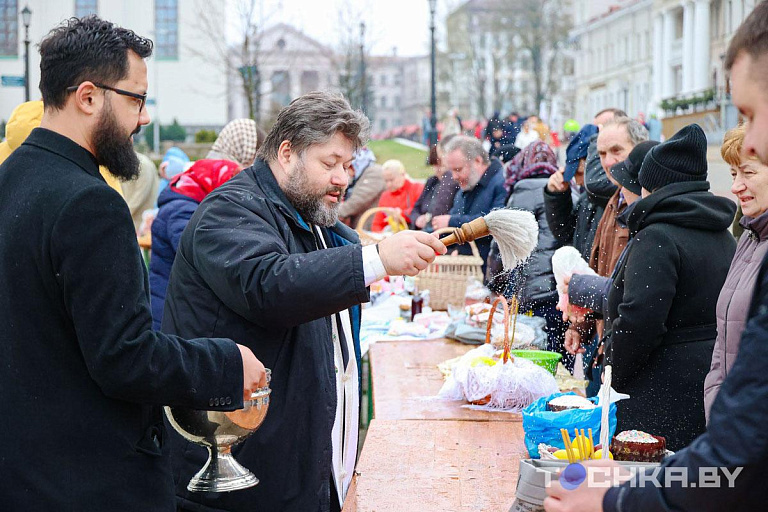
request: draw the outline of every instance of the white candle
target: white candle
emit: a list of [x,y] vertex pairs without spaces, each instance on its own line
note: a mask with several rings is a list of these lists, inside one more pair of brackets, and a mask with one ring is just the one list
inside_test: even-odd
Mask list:
[[610,443],[609,434],[610,430],[609,425],[610,396],[611,386],[612,368],[609,364],[605,369],[603,387],[603,392],[601,398],[602,413],[601,418],[601,431],[600,440],[602,447],[601,459],[609,459],[609,453]]

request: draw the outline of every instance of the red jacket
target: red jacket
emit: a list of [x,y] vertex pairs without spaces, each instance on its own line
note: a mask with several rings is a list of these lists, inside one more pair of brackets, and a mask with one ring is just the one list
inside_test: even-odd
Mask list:
[[[424,187],[423,184],[406,179],[402,187],[394,192],[390,191],[384,191],[380,198],[378,206],[383,207],[398,208],[401,210],[406,222],[411,223],[410,214]],[[372,231],[377,232],[381,232],[387,225],[386,216],[382,213],[377,213],[372,223]]]

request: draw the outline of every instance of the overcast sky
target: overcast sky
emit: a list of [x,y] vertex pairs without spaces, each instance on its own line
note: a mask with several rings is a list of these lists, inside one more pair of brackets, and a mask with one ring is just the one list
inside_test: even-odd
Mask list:
[[[366,45],[370,47],[373,55],[390,55],[394,46],[400,56],[426,55],[429,51],[429,0],[255,0],[260,7],[257,11],[263,12],[266,26],[282,22],[292,25],[324,44],[333,47],[338,46],[343,26],[339,23],[340,13],[352,13],[345,16],[347,20],[362,18],[366,25]],[[448,9],[460,3],[460,0],[437,0],[437,22],[438,40],[443,36],[445,14]],[[359,21],[347,21],[346,27],[354,26],[355,37],[359,37]],[[250,2],[250,0],[228,0],[232,2]]]

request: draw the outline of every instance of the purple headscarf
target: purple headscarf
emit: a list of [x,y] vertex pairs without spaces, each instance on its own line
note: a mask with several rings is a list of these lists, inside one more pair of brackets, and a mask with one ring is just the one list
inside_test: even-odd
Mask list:
[[518,181],[529,178],[542,177],[547,177],[557,172],[557,159],[552,149],[544,141],[538,140],[528,145],[509,162],[504,167],[505,187],[509,193]]

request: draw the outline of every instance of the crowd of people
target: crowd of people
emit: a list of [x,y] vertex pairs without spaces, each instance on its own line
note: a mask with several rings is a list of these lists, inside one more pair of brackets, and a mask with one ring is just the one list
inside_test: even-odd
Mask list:
[[[746,121],[726,134],[721,153],[730,166],[744,234],[737,240],[729,230],[737,209],[733,201],[709,192],[706,136],[698,125],[688,125],[661,143],[657,132],[617,108],[605,108],[569,137],[563,166],[557,159],[558,140],[537,117],[491,116],[482,139],[461,133],[461,120],[451,111],[459,131],[444,132],[428,158],[435,172],[425,183],[411,179],[400,160],[378,162],[367,144],[370,121],[338,94],[312,91],[289,103],[266,135],[250,120],[234,120],[224,128],[205,159],[192,161],[176,147],[168,151],[158,169],[134,151],[132,136],[150,121],[145,106],[151,41],[97,17],[73,18],[51,31],[40,44],[42,101],[23,104],[13,114],[0,168],[0,344],[5,348],[0,373],[0,434],[12,440],[0,458],[0,494],[10,510],[186,510],[190,511],[303,510],[339,511],[349,489],[357,459],[361,380],[360,343],[361,305],[369,300],[369,285],[385,276],[416,275],[447,249],[431,231],[464,224],[501,207],[531,211],[538,222],[538,246],[524,267],[505,273],[491,238],[477,240],[487,286],[495,293],[519,299],[522,311],[545,318],[548,349],[563,353],[571,370],[581,352],[594,396],[606,365],[612,365],[614,388],[633,397],[619,404],[619,430],[636,429],[663,435],[675,454],[662,467],[742,468],[735,488],[693,489],[672,481],[659,488],[626,484],[566,490],[555,481],[544,506],[551,512],[591,511],[755,509],[763,502],[759,479],[768,444],[761,428],[768,419],[767,280],[763,260],[768,248],[768,98],[765,93],[768,52],[768,2],[762,2],[736,32],[724,60],[732,80],[732,97]],[[238,459],[261,478],[260,485],[234,493],[192,493],[185,486],[207,459],[206,450],[182,438],[163,420],[160,405],[232,412],[268,383],[265,366],[271,369],[271,403],[267,422],[238,448]],[[566,276],[567,307],[562,306],[552,267],[553,252],[570,244],[595,273]],[[394,232],[374,245],[362,246],[356,227],[363,213],[377,206],[396,213],[373,216],[370,230]],[[141,257],[136,237],[152,220],[149,272]],[[585,465],[610,467],[610,460]]]

